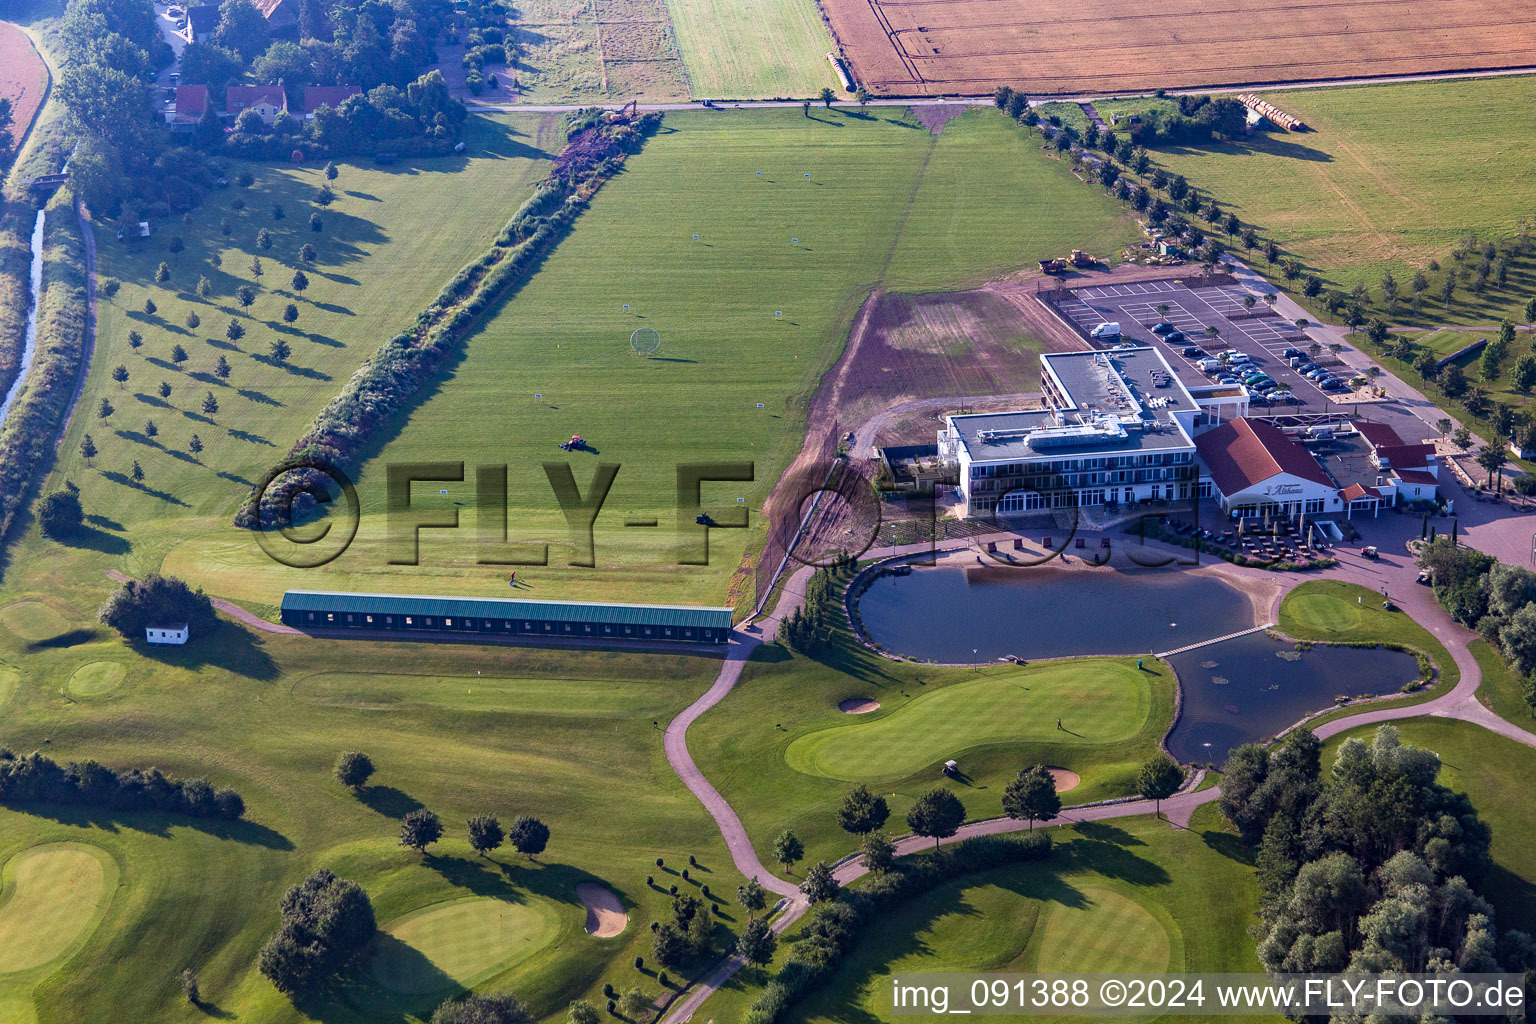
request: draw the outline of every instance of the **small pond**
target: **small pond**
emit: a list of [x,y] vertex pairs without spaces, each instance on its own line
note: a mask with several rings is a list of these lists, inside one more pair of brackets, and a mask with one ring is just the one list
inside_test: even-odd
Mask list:
[[1172,754],[1182,762],[1222,762],[1232,747],[1272,736],[1309,713],[1332,706],[1336,695],[1376,695],[1396,692],[1419,675],[1415,657],[1391,649],[1317,646],[1298,652],[1294,644],[1275,640],[1264,633],[1254,633],[1168,657],[1182,682],[1183,704],[1180,719],[1166,742]]
[[866,634],[894,654],[945,663],[992,661],[1010,655],[1033,659],[1102,654],[1142,654],[1166,651],[1255,626],[1251,602],[1239,591],[1214,576],[1174,570],[1122,571],[1105,569],[920,567],[908,576],[887,576],[875,581],[858,601]]

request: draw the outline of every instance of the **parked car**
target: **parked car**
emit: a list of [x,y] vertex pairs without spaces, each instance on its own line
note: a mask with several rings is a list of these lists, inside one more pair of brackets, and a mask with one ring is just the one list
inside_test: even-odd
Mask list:
[[1182,351],[1182,355],[1187,358],[1194,359],[1203,359],[1205,355],[1204,351],[1199,346],[1186,346]]
[[1269,406],[1273,404],[1273,400],[1268,395],[1262,394],[1254,394],[1249,396],[1249,402],[1250,406]]
[[1187,336],[1181,331],[1175,330],[1164,336],[1164,341],[1171,345],[1180,344],[1187,341]]
[[1318,365],[1312,362],[1303,362],[1294,366],[1298,372],[1304,375],[1320,368]]
[[1091,330],[1090,336],[1095,339],[1118,339],[1121,334],[1121,325],[1117,322],[1106,322],[1098,325]]
[[1154,334],[1165,335],[1172,333],[1176,330],[1175,326],[1170,322],[1164,321],[1153,326],[1151,329]]
[[1322,390],[1332,392],[1339,392],[1349,390],[1348,384],[1336,378],[1333,378],[1319,385]]
[[1290,359],[1304,356],[1305,354],[1303,350],[1292,347],[1284,350],[1281,356],[1286,359]]

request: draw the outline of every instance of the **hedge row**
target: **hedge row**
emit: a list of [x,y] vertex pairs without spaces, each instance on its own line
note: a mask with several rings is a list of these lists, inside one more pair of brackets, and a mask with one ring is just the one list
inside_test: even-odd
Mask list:
[[[340,394],[332,399],[290,451],[290,459],[323,461],[349,472],[354,471],[376,432],[404,410],[428,381],[435,377],[481,315],[513,289],[526,281],[574,222],[590,197],[622,162],[615,159],[577,178],[547,179],[509,221],[488,252],[459,271],[410,329],[390,339],[351,377]],[[295,495],[322,482],[312,473],[291,472],[280,476],[278,486],[255,491],[236,515],[235,525],[246,528],[287,524]],[[653,132],[661,118],[648,114],[639,120],[646,134]]]
[[864,931],[877,916],[953,878],[1020,862],[1042,860],[1050,854],[1052,843],[1050,833],[1042,830],[1020,834],[976,837],[954,845],[934,855],[899,859],[891,871],[872,875],[863,886],[843,890],[838,900],[817,904],[803,928],[791,956],[747,1012],[743,1024],[776,1024],[797,1001],[829,981]]
[[36,352],[23,387],[0,432],[0,538],[7,532],[39,467],[50,465],[56,435],[75,389],[86,339],[87,311],[84,245],[68,189],[60,191],[48,207],[45,223],[43,291],[40,303]]
[[114,771],[90,760],[61,765],[41,753],[20,757],[8,750],[0,749],[0,804],[46,803],[107,808],[120,811],[157,811],[233,821],[242,818],[246,806],[237,792],[228,788],[215,789],[206,779],[180,781],[153,768]]

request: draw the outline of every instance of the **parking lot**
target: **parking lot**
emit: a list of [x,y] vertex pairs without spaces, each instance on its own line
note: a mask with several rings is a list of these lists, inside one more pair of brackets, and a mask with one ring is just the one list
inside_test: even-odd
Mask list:
[[[1201,357],[1183,357],[1183,348],[1195,344],[1211,356],[1230,347],[1248,353],[1255,365],[1279,383],[1288,384],[1299,403],[1273,407],[1273,412],[1314,412],[1339,411],[1313,383],[1293,370],[1281,353],[1287,348],[1307,349],[1312,340],[1294,324],[1271,312],[1261,300],[1250,310],[1242,301],[1248,293],[1235,284],[1219,284],[1208,287],[1190,287],[1180,281],[1164,280],[1087,287],[1074,290],[1055,303],[1055,308],[1085,333],[1104,322],[1119,322],[1124,339],[1158,346],[1186,384],[1208,383],[1210,379],[1195,366]],[[1149,330],[1150,326],[1161,321],[1172,323],[1187,339],[1170,345]],[[1255,404],[1254,413],[1261,415],[1271,410]]]

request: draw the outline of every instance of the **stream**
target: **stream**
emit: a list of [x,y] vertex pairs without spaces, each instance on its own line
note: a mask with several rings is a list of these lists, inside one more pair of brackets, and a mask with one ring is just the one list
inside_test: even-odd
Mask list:
[[27,320],[23,349],[15,381],[0,403],[0,429],[3,425],[12,405],[23,389],[35,354],[42,287],[45,212],[39,209],[31,239],[30,290],[32,299]]

